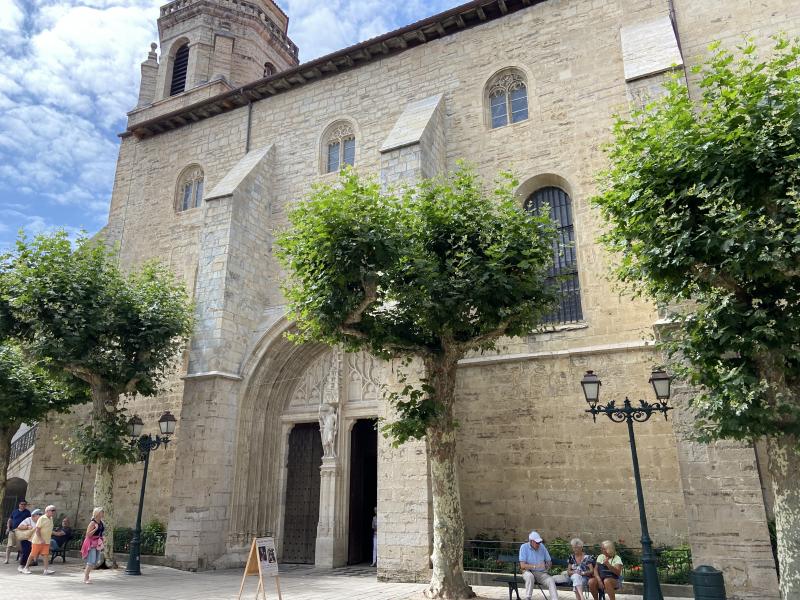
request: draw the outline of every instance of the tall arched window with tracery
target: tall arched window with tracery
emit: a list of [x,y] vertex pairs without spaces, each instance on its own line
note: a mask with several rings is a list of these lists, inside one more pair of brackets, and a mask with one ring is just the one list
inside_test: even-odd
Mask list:
[[487,98],[489,113],[489,120],[491,128],[496,128],[526,120],[528,116],[527,82],[524,74],[515,69],[507,69],[494,76],[487,85]]
[[176,208],[179,213],[194,208],[201,206],[203,196],[204,174],[201,167],[194,165],[184,170],[179,179],[177,191]]
[[572,205],[570,196],[561,188],[550,186],[539,189],[529,196],[525,204],[526,209],[539,214],[548,214],[557,226],[557,233],[553,246],[554,255],[553,264],[549,273],[549,280],[558,290],[559,303],[555,311],[543,320],[547,323],[569,323],[583,320],[575,241]]
[[329,128],[324,138],[324,172],[328,173],[337,172],[346,165],[354,165],[355,160],[356,140],[354,129],[352,124],[345,121],[335,123]]

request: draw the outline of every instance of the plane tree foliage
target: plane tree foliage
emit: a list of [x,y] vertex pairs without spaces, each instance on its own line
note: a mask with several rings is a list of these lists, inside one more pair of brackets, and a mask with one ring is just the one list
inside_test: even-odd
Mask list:
[[501,336],[528,335],[554,306],[554,287],[548,276],[554,255],[554,227],[549,218],[526,211],[514,193],[518,183],[505,174],[492,189],[487,189],[473,171],[462,165],[450,177],[427,180],[398,189],[384,189],[375,181],[346,170],[337,184],[316,187],[310,198],[298,204],[290,214],[291,227],[279,238],[280,255],[290,275],[284,291],[297,329],[296,340],[339,345],[350,351],[365,350],[379,357],[412,360],[422,368],[419,386],[409,378],[388,396],[396,415],[382,428],[397,446],[411,439],[426,439],[430,455],[434,513],[433,576],[426,595],[433,598],[466,598],[475,596],[463,579],[463,523],[456,469],[456,426],[454,411],[457,362],[471,351],[493,349]]
[[693,71],[695,96],[677,77],[666,84],[665,94],[641,110],[617,119],[609,151],[610,167],[602,178],[602,191],[594,200],[610,227],[602,240],[620,259],[615,275],[637,292],[672,308],[673,327],[667,329],[664,343],[678,375],[699,389],[691,403],[700,438],[752,440],[766,436],[774,491],[782,597],[800,597],[800,423],[800,42],[779,37],[769,56],[762,56],[750,40],[733,53],[714,44],[707,59]]
[[[14,249],[0,260],[0,321],[12,336],[22,341],[27,351],[53,368],[80,380],[90,389],[92,403],[91,420],[78,425],[66,445],[72,460],[96,466],[95,505],[105,507],[108,535],[113,535],[113,474],[115,465],[136,460],[138,456],[129,445],[125,426],[124,399],[135,395],[154,396],[174,369],[176,360],[193,328],[193,309],[183,284],[166,268],[156,263],[146,263],[140,268],[125,273],[119,266],[116,254],[100,240],[82,237],[72,243],[64,231],[50,235],[39,235],[30,240],[21,235]],[[110,539],[105,548],[114,548]],[[106,559],[113,563],[113,554]]]

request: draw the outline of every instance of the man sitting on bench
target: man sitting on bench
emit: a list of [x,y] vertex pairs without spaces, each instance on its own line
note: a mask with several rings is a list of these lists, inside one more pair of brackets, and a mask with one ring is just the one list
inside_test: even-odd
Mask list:
[[535,583],[547,585],[550,592],[550,600],[558,600],[556,581],[546,572],[552,565],[552,560],[546,547],[542,542],[542,538],[535,530],[529,534],[529,542],[521,545],[519,553],[519,561],[526,587],[526,600],[532,600],[533,588]]
[[70,525],[70,521],[68,517],[64,517],[59,528],[58,527],[53,531],[50,544],[52,553],[60,552],[73,537],[73,530]]

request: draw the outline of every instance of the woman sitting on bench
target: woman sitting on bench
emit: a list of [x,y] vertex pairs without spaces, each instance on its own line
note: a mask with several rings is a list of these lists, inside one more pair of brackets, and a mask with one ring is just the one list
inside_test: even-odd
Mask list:
[[608,596],[609,600],[615,600],[615,592],[621,588],[621,574],[623,566],[623,562],[616,552],[614,543],[610,541],[604,541],[601,545],[602,553],[597,557],[594,569],[594,576],[589,582],[589,588],[594,600],[598,600],[598,590],[603,590]]
[[571,580],[577,600],[583,600],[583,592],[588,585],[589,577],[593,576],[595,561],[594,556],[584,553],[584,543],[578,538],[573,538],[570,543],[573,553],[569,556],[567,573]]

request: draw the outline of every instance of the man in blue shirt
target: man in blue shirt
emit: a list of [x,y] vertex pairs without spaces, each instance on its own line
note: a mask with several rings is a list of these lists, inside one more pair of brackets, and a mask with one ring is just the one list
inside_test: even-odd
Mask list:
[[526,600],[532,600],[534,583],[547,585],[550,593],[550,600],[558,599],[556,584],[555,580],[546,572],[552,565],[552,560],[546,547],[542,542],[542,538],[535,530],[529,534],[529,542],[521,545],[519,553],[519,561],[526,587]]
[[27,518],[31,516],[30,512],[27,508],[27,503],[25,499],[19,499],[18,508],[13,511],[7,522],[8,538],[6,553],[4,564],[8,564],[10,555],[11,549],[16,547],[17,543],[16,536],[14,532],[19,525]]

